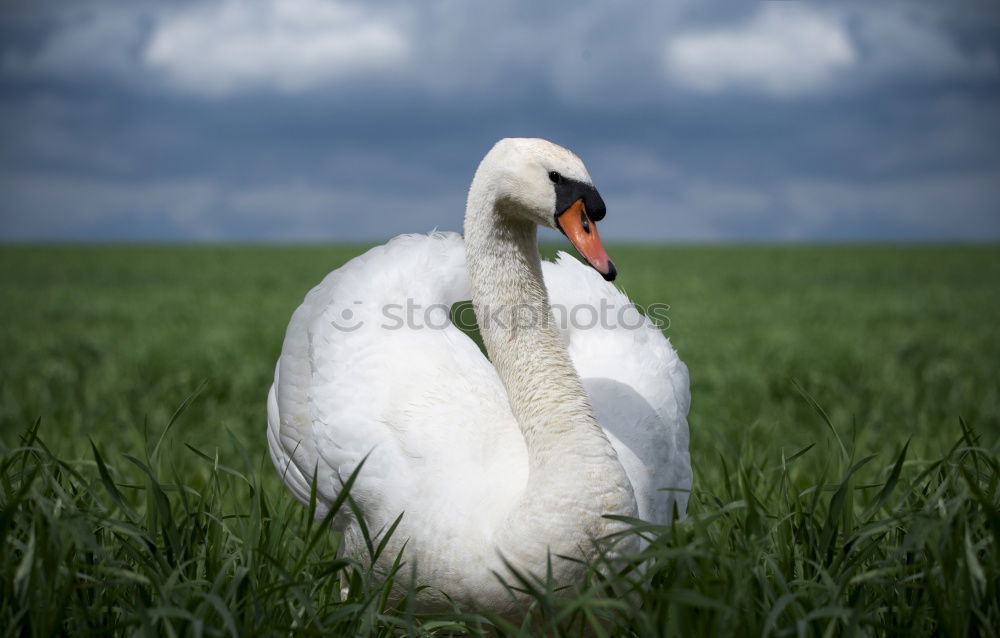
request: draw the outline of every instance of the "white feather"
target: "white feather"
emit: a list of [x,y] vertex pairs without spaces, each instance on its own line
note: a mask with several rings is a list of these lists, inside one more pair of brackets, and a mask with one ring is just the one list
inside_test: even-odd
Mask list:
[[[498,531],[529,485],[529,454],[498,372],[470,338],[448,321],[448,308],[471,296],[464,238],[451,232],[400,236],[346,263],[310,291],[291,319],[268,399],[268,439],[272,460],[293,494],[305,504],[315,477],[321,516],[359,463],[365,462],[351,493],[373,534],[383,530],[404,512],[388,550],[391,560],[407,541],[407,554],[420,565],[420,578],[460,599],[474,599],[499,611],[517,609],[492,572],[501,568],[494,546]],[[631,485],[639,517],[666,524],[674,507],[683,514],[691,481],[686,416],[690,400],[687,370],[658,328],[632,310],[626,326],[601,324],[587,328],[560,321],[560,332],[598,420],[613,447]],[[631,304],[622,292],[570,256],[562,253],[555,263],[543,263],[544,283],[553,308],[601,307],[602,300],[617,310]],[[358,525],[348,508],[342,508],[333,525],[345,532],[345,552],[360,558],[365,554]],[[424,594],[429,607],[444,600],[433,589]]]

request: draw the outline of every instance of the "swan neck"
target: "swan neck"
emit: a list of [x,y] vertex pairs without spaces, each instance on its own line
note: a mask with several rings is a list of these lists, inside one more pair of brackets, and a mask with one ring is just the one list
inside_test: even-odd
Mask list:
[[537,245],[537,227],[503,210],[503,205],[487,201],[481,214],[468,216],[466,222],[466,248],[473,302],[486,350],[506,389],[510,406],[524,436],[532,468],[539,469],[566,456],[554,455],[556,445],[565,448],[568,443],[598,450],[610,447],[592,412],[587,396],[552,317]]
[[486,350],[507,392],[508,402],[524,437],[528,458],[528,480],[522,498],[496,536],[497,547],[516,564],[519,557],[529,564],[537,552],[575,553],[591,540],[612,530],[606,514],[636,515],[633,491],[613,447],[595,418],[586,393],[551,314],[537,246],[537,227],[515,214],[478,175],[471,188],[465,223],[465,244],[473,303]]

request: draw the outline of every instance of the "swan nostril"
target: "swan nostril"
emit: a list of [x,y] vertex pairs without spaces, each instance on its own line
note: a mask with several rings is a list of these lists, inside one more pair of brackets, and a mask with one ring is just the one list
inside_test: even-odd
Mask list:
[[582,227],[585,233],[590,233],[590,223],[586,213],[585,209],[581,207],[581,221]]

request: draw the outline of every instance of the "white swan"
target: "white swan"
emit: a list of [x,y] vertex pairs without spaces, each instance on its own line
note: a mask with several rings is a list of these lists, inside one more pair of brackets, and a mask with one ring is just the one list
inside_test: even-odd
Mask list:
[[[541,263],[536,242],[537,225],[560,229],[607,280],[616,272],[600,242],[595,223],[605,215],[604,205],[581,161],[568,150],[541,139],[504,139],[481,161],[468,194],[464,240],[457,234],[402,235],[351,260],[310,291],[290,321],[268,400],[268,440],[273,462],[296,498],[307,503],[315,471],[319,516],[324,514],[346,480],[367,455],[351,494],[373,535],[403,516],[383,555],[391,562],[406,541],[405,557],[425,585],[417,603],[426,610],[441,606],[444,592],[462,604],[474,601],[500,613],[516,613],[525,602],[513,597],[496,577],[506,572],[502,558],[521,571],[544,575],[548,554],[592,558],[594,539],[620,528],[604,514],[626,515],[666,523],[674,507],[684,512],[691,480],[686,417],[690,400],[687,370],[659,329],[632,308],[626,296],[592,270],[564,253],[553,263]],[[489,360],[447,317],[450,305],[472,297]],[[368,556],[357,522],[344,506],[333,525],[345,531],[342,551],[363,561]],[[553,573],[558,582],[572,583],[582,575],[578,563],[554,558]],[[591,325],[603,309],[608,318]]]

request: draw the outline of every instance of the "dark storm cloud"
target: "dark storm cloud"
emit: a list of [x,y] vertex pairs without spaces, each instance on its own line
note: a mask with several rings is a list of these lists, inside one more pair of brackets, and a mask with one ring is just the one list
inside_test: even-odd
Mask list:
[[0,186],[4,193],[0,237],[11,239],[365,239],[460,225],[466,187],[478,161],[496,138],[539,135],[570,147],[583,157],[610,207],[602,233],[611,238],[675,239],[915,239],[1000,237],[1000,152],[992,141],[999,137],[998,22],[986,5],[867,5],[650,3],[537,7],[528,3],[434,2],[419,12],[395,2],[366,5],[310,0],[162,5],[96,3],[69,11],[57,4],[19,10],[2,20],[0,63]]

